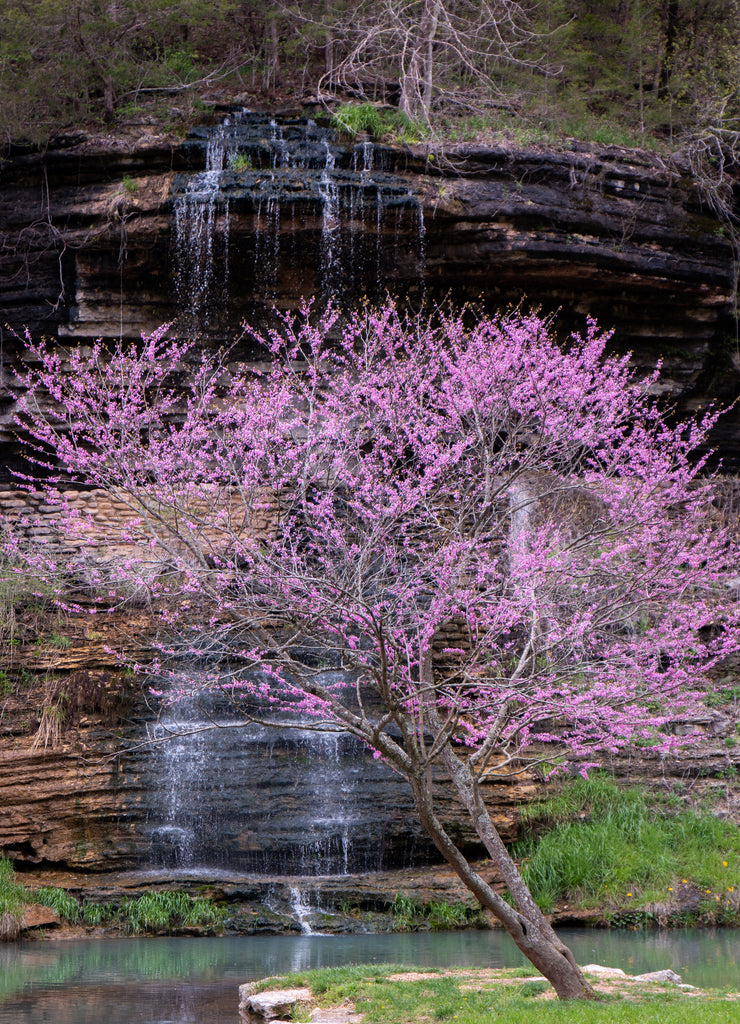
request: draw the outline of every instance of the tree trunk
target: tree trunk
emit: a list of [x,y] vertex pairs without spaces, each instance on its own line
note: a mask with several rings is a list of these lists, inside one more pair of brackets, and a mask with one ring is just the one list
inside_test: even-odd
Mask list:
[[[472,867],[449,837],[434,813],[430,786],[425,778],[410,778],[416,808],[422,825],[440,852],[478,901],[498,919],[524,955],[552,985],[559,998],[565,1000],[594,998],[595,993],[584,977],[571,952],[560,940],[532,898],[485,810],[483,817],[477,812],[471,816],[491,859],[503,878],[516,902],[516,909],[504,901]],[[459,793],[457,781],[453,776],[453,784]]]
[[438,0],[425,0],[423,14],[417,31],[409,31],[411,54],[406,67],[401,67],[401,95],[399,106],[403,113],[413,119],[421,117],[424,121],[428,121],[433,88],[433,67],[432,60],[434,39],[437,32],[439,17],[437,8]]
[[267,20],[266,60],[263,76],[263,86],[267,88],[278,87],[281,83],[281,76],[279,34],[276,14],[272,14]]
[[110,123],[114,120],[115,114],[115,109],[114,88],[113,81],[111,76],[106,76],[104,80],[104,110],[103,119],[106,124]]
[[[447,834],[434,813],[433,798],[433,782],[429,771],[409,777],[417,810],[422,824],[441,853],[481,904],[495,916],[511,936],[519,949],[551,984],[561,1000],[594,998],[595,993],[584,977],[568,947],[562,943],[534,900],[498,833],[481,796],[475,775],[469,764],[454,753],[449,741],[442,743],[440,754],[454,790],[468,813],[477,833],[515,903],[514,908],[495,892],[473,869]],[[445,734],[435,703],[431,652],[425,651],[421,658],[421,674],[427,696],[423,699],[424,717],[437,739]]]

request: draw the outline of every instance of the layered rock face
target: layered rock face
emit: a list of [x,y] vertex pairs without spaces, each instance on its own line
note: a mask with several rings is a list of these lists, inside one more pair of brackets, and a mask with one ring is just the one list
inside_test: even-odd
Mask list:
[[[0,294],[3,322],[76,345],[97,337],[134,338],[166,321],[214,346],[234,341],[244,318],[260,324],[272,308],[293,309],[310,295],[348,306],[364,296],[380,298],[389,290],[418,305],[425,298],[480,302],[490,309],[522,304],[560,312],[561,329],[582,328],[588,314],[615,331],[613,344],[647,368],[663,358],[665,388],[685,412],[714,400],[733,401],[740,381],[733,318],[733,247],[680,158],[664,162],[641,152],[576,144],[557,151],[459,147],[441,155],[343,140],[307,119],[276,121],[265,115],[231,115],[229,123],[195,131],[183,142],[142,130],[127,137],[95,139],[73,137],[43,154],[17,154],[0,167],[0,219],[4,266]],[[739,414],[729,413],[715,435],[729,469],[740,465]],[[19,352],[16,340],[4,330],[6,428],[13,399],[13,381],[6,369]],[[261,356],[246,336],[234,351],[247,359]],[[14,443],[7,428],[1,438],[5,463],[12,459]]]
[[[138,697],[120,705],[115,714],[97,709],[68,717],[61,735],[34,742],[42,722],[43,690],[37,688],[3,700],[0,729],[0,851],[14,859],[19,870],[117,871],[158,872],[166,877],[215,878],[239,871],[263,877],[333,875],[349,877],[337,890],[339,901],[353,888],[349,876],[430,864],[438,858],[416,824],[408,787],[342,733],[309,733],[304,729],[234,728],[234,718],[212,704],[196,710],[179,707],[175,717]],[[703,732],[702,742],[664,758],[645,750],[617,756],[609,767],[622,778],[684,793],[688,802],[710,792],[717,813],[740,819],[740,796],[733,782],[740,768],[740,747],[725,742],[736,730],[730,714],[708,710],[703,720],[677,724],[678,730]],[[517,805],[529,803],[544,791],[543,782],[528,774],[489,779],[483,790],[495,823],[505,840],[515,838],[518,828]],[[483,853],[464,815],[440,779],[438,813],[453,837],[472,858]],[[102,674],[113,689],[119,685],[110,671],[85,670],[89,690]],[[66,658],[77,661],[72,647],[57,655],[57,676]]]
[[[589,313],[616,331],[613,342],[646,368],[663,356],[666,390],[684,411],[735,397],[740,375],[732,327],[734,269],[732,246],[679,160],[670,165],[634,151],[574,146],[558,151],[459,148],[442,155],[340,140],[315,123],[232,116],[231,123],[178,140],[146,132],[108,139],[73,137],[43,154],[16,154],[0,166],[0,223],[3,263],[0,324],[81,346],[98,337],[134,339],[165,321],[215,347],[239,337],[242,318],[263,324],[272,308],[295,310],[307,296],[345,305],[392,291],[418,306],[425,298],[479,301],[489,309],[524,304],[560,311],[563,330],[582,327]],[[356,872],[425,862],[434,855],[414,826],[407,789],[344,737],[329,733],[318,741],[295,731],[236,730],[218,708],[174,724],[140,700],[117,710],[115,722],[104,708],[100,677],[118,671],[110,649],[129,633],[134,650],[147,623],[141,609],[124,622],[68,622],[68,645],[34,649],[33,636],[21,636],[12,656],[34,676],[88,674],[84,687],[101,697],[58,736],[53,729],[53,701],[42,685],[0,699],[0,847],[22,866],[51,866],[98,871],[138,868],[225,868],[272,873]],[[702,753],[664,761],[618,762],[619,772],[676,779],[737,773],[737,748],[724,745],[724,727],[709,714]],[[13,365],[23,350],[15,335],[2,326],[3,389],[0,413],[1,512],[7,513],[24,500],[8,477],[19,454],[12,421],[16,392]],[[501,833],[508,838],[516,831],[516,804],[532,799],[539,786],[529,779],[491,782],[489,795]],[[724,416],[715,435],[727,468],[740,469],[740,413]],[[476,842],[445,793],[440,810],[455,838],[473,854]],[[260,359],[264,355],[247,334],[234,347],[233,358]],[[187,743],[165,742],[167,730],[193,732]],[[219,738],[219,754],[202,739],[206,723]],[[101,534],[117,510],[100,503]]]
[[[287,719],[283,728],[240,724],[232,709],[210,698],[180,703],[173,712],[137,698],[115,716],[89,712],[44,745],[35,730],[42,726],[43,693],[6,700],[0,727],[0,849],[16,861],[16,866],[96,871],[131,870],[174,870],[211,875],[225,870],[267,875],[336,875],[410,867],[439,859],[415,822],[409,788],[348,735],[335,732],[317,732]],[[516,832],[516,804],[532,799],[537,790],[532,779],[494,781],[487,787],[498,828],[510,839]],[[442,783],[438,812],[461,847],[475,853],[478,842]]]

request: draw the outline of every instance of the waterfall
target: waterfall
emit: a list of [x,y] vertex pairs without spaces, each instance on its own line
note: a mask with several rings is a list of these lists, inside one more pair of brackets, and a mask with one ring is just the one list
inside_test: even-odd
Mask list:
[[207,329],[212,326],[227,301],[228,281],[229,202],[219,192],[220,170],[209,170],[191,177],[186,190],[174,204],[176,289],[181,321],[189,330]]
[[254,282],[255,294],[267,300],[274,300],[276,295],[280,257],[280,232],[281,210],[279,199],[276,195],[270,194],[264,200],[261,196],[256,202],[254,256]]
[[243,111],[233,122],[231,118],[226,118],[222,123],[214,127],[208,137],[206,149],[206,171],[222,172],[239,152],[240,141],[238,127],[241,118],[247,111]]
[[315,934],[310,924],[311,907],[305,902],[305,896],[302,890],[297,886],[290,886],[291,906],[291,912],[298,922],[302,933],[309,935]]
[[328,143],[325,139],[326,163],[319,185],[319,191],[322,201],[321,258],[320,276],[321,290],[324,296],[328,298],[336,295],[341,290],[341,278],[340,251],[338,246],[340,226],[339,191],[338,185],[334,177],[335,160]]
[[174,273],[180,325],[193,334],[219,326],[228,301],[229,267],[230,205],[221,188],[223,172],[238,153],[240,145],[239,116],[233,120],[229,118],[209,131],[205,149],[205,171],[189,175],[173,204],[175,230],[174,235]]
[[242,722],[228,700],[219,694],[205,692],[162,707],[159,719],[149,730],[154,743],[145,786],[148,796],[148,867],[167,867],[205,873],[222,870],[272,875],[339,875],[378,870],[429,861],[429,846],[417,843],[407,824],[412,805],[408,787],[349,734],[333,728],[321,729],[286,715],[279,727]]
[[254,310],[284,304],[284,297],[321,295],[348,304],[364,296],[381,297],[398,285],[407,296],[422,296],[424,275],[423,219],[421,206],[392,162],[402,159],[399,153],[366,140],[346,148],[340,145],[332,129],[305,118],[283,121],[241,111],[222,124],[194,131],[186,144],[192,161],[207,169],[175,176],[172,192],[175,225],[173,250],[175,290],[182,323],[190,334],[204,332],[229,341],[244,317],[251,319]]

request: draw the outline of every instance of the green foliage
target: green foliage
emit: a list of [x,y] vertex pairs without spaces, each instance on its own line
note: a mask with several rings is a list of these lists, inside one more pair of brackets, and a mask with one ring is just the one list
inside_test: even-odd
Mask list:
[[172,931],[182,928],[193,927],[218,928],[222,923],[226,915],[225,910],[214,905],[211,900],[204,898],[194,898],[185,893],[173,891],[160,891],[145,894],[137,898],[123,898],[119,910],[118,919],[125,930],[134,933]]
[[740,838],[735,824],[706,813],[651,806],[644,791],[638,788],[619,789],[607,775],[595,775],[587,780],[579,779],[561,789],[555,796],[522,810],[522,817],[532,830],[546,828],[544,834],[525,838],[513,846],[513,855],[522,861],[521,874],[541,908],[550,912],[558,900],[593,905],[611,901],[612,905],[635,907],[661,901],[669,905],[678,885],[686,882],[705,892],[706,902],[733,919],[738,912],[733,879],[740,877]]
[[0,855],[0,938],[15,937],[24,906],[34,903],[52,908],[65,922],[93,927],[106,925],[120,928],[131,934],[154,932],[168,932],[195,927],[218,931],[227,915],[226,909],[216,906],[209,898],[196,898],[182,892],[172,891],[149,892],[137,898],[124,898],[118,907],[111,903],[81,902],[65,890],[58,887],[43,887],[36,890],[27,889],[17,881],[12,862]]
[[227,18],[236,5],[235,0],[214,0],[207,4],[200,0],[118,0],[114,5],[93,0],[37,0],[31,5],[22,0],[0,0],[0,129],[4,135],[34,142],[48,135],[49,129],[92,119],[112,121],[119,109],[135,110],[141,97],[156,89],[179,90],[204,77],[223,62],[220,54],[205,52],[213,43],[213,31],[220,29],[222,39],[229,39]]
[[388,909],[393,918],[393,926],[395,931],[410,931],[419,927],[423,920],[423,911],[420,902],[416,899],[399,892],[388,905]]
[[247,154],[240,153],[231,158],[230,167],[234,172],[238,173],[249,170],[252,170],[253,166],[252,158]]
[[[358,0],[350,12],[337,2],[314,5],[302,16],[296,5],[248,0],[121,0],[113,4],[92,0],[0,0],[0,132],[5,140],[41,141],[64,126],[103,120],[138,120],[156,104],[159,119],[191,115],[217,81],[235,92],[267,90],[301,79],[303,87],[324,77],[326,45],[331,39],[333,67],[340,69],[348,58],[370,95],[382,100],[392,95],[408,61],[416,14],[413,5],[402,8]],[[557,139],[568,137],[627,146],[682,134],[737,130],[740,111],[740,0],[603,0],[550,0],[525,6],[526,60],[521,62],[492,57],[520,46],[523,38],[501,18],[471,23],[481,7],[471,3],[454,10],[458,34],[452,41],[442,18],[437,24],[430,98],[419,101],[435,132],[461,142],[491,132],[495,118],[505,111],[512,119],[512,130]],[[428,130],[393,108],[366,103],[344,104],[335,114],[335,126],[350,137],[365,131],[378,140],[415,142],[424,140]],[[340,71],[334,84],[347,85]]]
[[138,190],[138,182],[130,177],[129,175],[124,175],[122,181],[122,185],[125,192],[132,196],[136,194]]
[[19,923],[23,915],[23,909],[26,902],[24,888],[17,882],[12,862],[4,856],[0,856],[0,940],[14,938],[18,931]]
[[382,108],[370,103],[346,104],[339,107],[333,115],[331,121],[333,128],[340,133],[354,137],[363,132],[368,134],[376,141],[413,143],[423,141],[428,133],[424,126],[411,120],[405,113],[393,108]]
[[19,615],[23,610],[32,611],[44,611],[53,599],[53,587],[28,571],[28,567],[23,565],[15,558],[0,554],[0,643],[14,644],[19,636]]
[[433,901],[423,904],[417,899],[398,892],[387,908],[393,917],[393,931],[410,931],[429,928],[433,931],[451,930],[457,928],[476,927],[485,927],[487,923],[480,907],[459,902]]
[[405,970],[404,966],[384,964],[376,965],[372,964],[322,968],[295,973],[281,977],[264,979],[257,984],[257,991],[275,990],[307,986],[315,997],[321,997],[322,1005],[328,1005],[348,999],[354,999],[364,983],[383,983],[390,974],[399,973]]
[[740,684],[736,683],[733,684],[726,680],[723,685],[718,689],[707,694],[705,701],[708,707],[716,708],[731,704],[736,704],[740,703]]
[[115,920],[117,915],[116,907],[110,903],[86,903],[82,904],[82,923],[87,926],[92,927],[97,927],[109,924]]
[[78,923],[82,915],[82,909],[78,900],[72,896],[65,890],[55,887],[42,887],[31,894],[34,902],[51,908],[64,920],[70,923]]

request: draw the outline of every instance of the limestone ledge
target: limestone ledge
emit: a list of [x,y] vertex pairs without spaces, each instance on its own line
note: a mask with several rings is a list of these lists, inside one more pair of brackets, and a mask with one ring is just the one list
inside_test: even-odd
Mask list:
[[[422,266],[403,252],[418,216],[396,226],[390,288],[404,294],[482,302],[489,307],[528,305],[559,311],[563,329],[582,328],[587,313],[615,332],[613,345],[634,352],[635,363],[646,368],[663,358],[665,388],[685,412],[715,400],[729,404],[736,396],[740,375],[732,328],[734,257],[728,234],[707,204],[683,154],[662,158],[645,152],[571,142],[557,149],[464,145],[431,158],[423,147],[378,147],[378,163],[401,180],[420,204],[424,229]],[[17,332],[27,327],[72,345],[98,337],[136,339],[141,332],[178,318],[173,197],[175,174],[203,168],[204,147],[147,131],[116,138],[70,137],[44,153],[19,155],[3,163],[0,221],[5,267],[0,292],[4,318]],[[202,343],[217,346],[237,338],[243,318],[262,323],[272,308],[291,309],[317,290],[323,220],[320,200],[298,169],[290,169],[291,212],[280,219],[278,237],[292,256],[283,260],[267,284],[258,282],[265,256],[258,238],[265,225],[260,203],[275,190],[274,171],[229,176],[231,278],[228,303],[204,334]],[[728,468],[740,468],[740,410],[726,415],[715,432]],[[0,443],[8,465],[18,452],[11,421],[16,387],[11,373],[4,374],[5,404],[0,410]],[[4,365],[22,358],[20,345],[11,332],[4,337]],[[372,218],[353,226],[358,242],[377,226]],[[244,340],[236,351],[239,358],[261,358]]]

